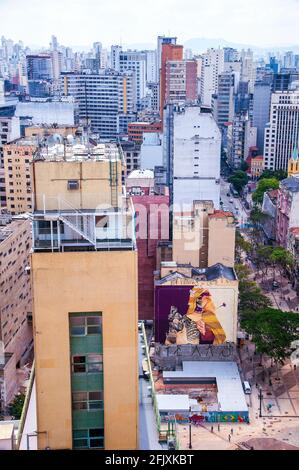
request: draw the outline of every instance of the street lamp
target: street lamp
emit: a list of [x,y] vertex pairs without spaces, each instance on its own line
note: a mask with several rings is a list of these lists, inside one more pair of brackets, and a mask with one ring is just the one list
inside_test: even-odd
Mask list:
[[189,408],[189,449],[192,449],[192,435],[191,418],[192,415],[191,410],[191,405]]
[[259,393],[260,406],[259,407],[259,417],[262,417],[262,401],[263,397],[262,392],[262,388],[260,388]]

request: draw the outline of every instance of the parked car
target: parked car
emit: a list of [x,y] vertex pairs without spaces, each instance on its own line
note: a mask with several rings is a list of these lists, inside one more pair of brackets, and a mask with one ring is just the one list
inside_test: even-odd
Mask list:
[[234,203],[233,199],[230,199],[229,201],[232,205]]
[[244,381],[243,384],[244,393],[247,394],[251,394],[251,391],[252,393],[251,387],[248,381]]

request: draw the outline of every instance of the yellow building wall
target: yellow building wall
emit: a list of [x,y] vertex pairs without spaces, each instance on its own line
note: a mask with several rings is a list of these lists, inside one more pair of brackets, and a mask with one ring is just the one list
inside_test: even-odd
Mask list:
[[227,218],[211,218],[209,222],[209,238],[208,261],[208,267],[212,266],[218,263],[221,263],[226,266],[230,267],[234,267],[235,261],[235,226],[233,223],[229,224]]
[[[105,449],[126,449],[130,450],[138,448],[138,339],[137,324],[138,320],[137,297],[137,253],[132,251],[115,252],[33,253],[31,259],[34,302],[33,311],[36,366],[37,412],[38,431],[47,431],[50,449],[65,449],[72,448],[72,427],[69,316],[69,312],[102,312],[103,330],[104,392]],[[47,447],[46,435],[39,434],[38,445],[40,449]]]
[[[83,209],[95,209],[104,205],[111,207],[111,197],[110,174],[110,167],[109,160],[105,161],[99,161],[90,160],[82,162],[34,162],[33,167],[34,178],[35,210],[44,210],[44,205],[43,194],[46,194],[46,210],[55,210],[59,209],[58,198],[60,198],[60,209],[69,209],[72,207],[78,210]],[[118,173],[118,185],[117,190],[119,200],[122,192],[121,165],[121,161],[117,161]],[[80,186],[79,190],[68,190],[68,180],[79,180]]]

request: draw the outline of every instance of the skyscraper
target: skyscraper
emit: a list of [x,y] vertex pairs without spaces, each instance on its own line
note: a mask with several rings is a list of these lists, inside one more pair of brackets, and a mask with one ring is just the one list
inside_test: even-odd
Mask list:
[[134,215],[130,198],[126,198],[122,184],[122,151],[114,144],[102,144],[92,148],[71,145],[66,148],[58,144],[47,151],[42,150],[33,166],[35,202],[33,220],[34,232],[31,268],[34,297],[33,307],[34,327],[38,449],[138,449],[138,368],[137,333],[138,310],[137,305],[137,255],[134,231]]
[[264,156],[266,169],[277,170],[281,169],[287,171],[290,157],[298,141],[299,129],[299,88],[294,90],[283,92],[276,92],[272,94],[270,114],[270,121],[269,125],[265,130]]

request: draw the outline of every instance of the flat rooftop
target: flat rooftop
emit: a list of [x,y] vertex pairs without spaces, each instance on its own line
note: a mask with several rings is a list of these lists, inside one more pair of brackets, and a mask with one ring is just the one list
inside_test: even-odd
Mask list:
[[[219,407],[219,411],[226,412],[247,412],[248,409],[238,368],[236,363],[232,362],[183,362],[183,370],[179,371],[163,372],[163,380],[167,381],[167,379],[180,379],[182,383],[191,379],[215,379],[216,381],[218,392],[217,392]],[[187,402],[182,400],[183,395],[177,402],[178,408]],[[170,400],[169,404],[173,406],[173,404]],[[189,404],[187,410],[188,410],[191,403]]]
[[60,143],[43,147],[38,150],[35,160],[39,159],[47,161],[66,161],[70,162],[79,161],[116,161],[121,160],[122,155],[118,145],[111,143],[102,143],[95,146],[89,145],[82,143],[71,144],[71,145]]

